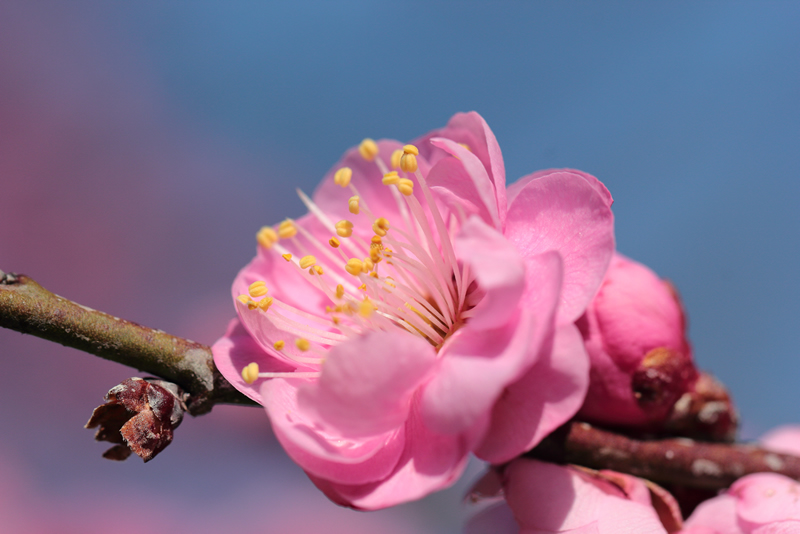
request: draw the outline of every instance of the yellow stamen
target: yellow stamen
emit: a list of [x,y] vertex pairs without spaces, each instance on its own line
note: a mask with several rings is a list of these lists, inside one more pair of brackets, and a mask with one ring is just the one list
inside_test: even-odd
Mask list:
[[374,305],[368,298],[359,303],[359,313],[362,317],[367,318],[372,315],[375,309]]
[[313,268],[317,275],[323,275],[324,273],[324,272],[321,266],[317,265],[316,264]]
[[398,190],[404,195],[409,196],[413,194],[413,190],[414,184],[410,179],[405,178],[399,180],[398,186]]
[[416,172],[418,168],[417,160],[415,155],[411,153],[404,153],[401,158],[400,167],[403,171],[411,173]]
[[407,144],[408,145],[404,145],[403,150],[404,154],[412,154],[415,156],[419,155],[419,151],[415,145]]
[[334,237],[332,237],[329,241],[329,245],[334,248],[338,248],[340,245],[340,241]]
[[256,235],[257,242],[264,248],[269,249],[279,240],[279,236],[272,227],[265,226],[260,229]]
[[381,236],[375,235],[371,237],[371,246],[373,247],[382,245],[382,240]]
[[340,320],[339,317],[333,316],[331,319],[334,324],[336,325],[340,324]]
[[347,187],[350,183],[352,176],[352,169],[348,167],[342,167],[335,172],[334,179],[334,183],[342,187]]
[[338,236],[343,237],[349,237],[352,235],[353,227],[353,222],[346,220],[340,220],[335,224],[335,228]]
[[383,176],[382,181],[383,185],[394,185],[398,183],[400,179],[396,171],[391,171]]
[[266,312],[272,304],[273,302],[273,298],[271,297],[267,297],[259,301],[257,305],[259,309]]
[[249,295],[244,294],[240,294],[237,298],[241,303],[247,305],[250,300],[251,300],[249,296]]
[[281,340],[277,340],[273,345],[276,350],[280,351],[284,348],[285,344],[285,341]]
[[390,163],[392,168],[396,169],[400,167],[400,161],[403,154],[404,153],[402,149],[396,149],[392,154],[390,159]]
[[347,261],[345,266],[345,270],[350,274],[354,276],[358,276],[362,272],[363,268],[363,263],[360,259],[356,258],[352,258]]
[[360,154],[365,160],[369,161],[373,161],[378,154],[378,147],[376,143],[373,139],[365,138],[361,143],[358,148]]
[[257,363],[253,362],[249,364],[242,370],[241,375],[243,379],[247,384],[251,384],[255,382],[258,378],[259,371],[259,367]]
[[341,299],[344,295],[344,289],[342,285],[341,284],[337,284],[336,288],[336,292],[335,294],[338,299]]
[[258,307],[258,303],[256,301],[250,300],[247,303],[248,308],[249,310],[253,310],[257,308]]
[[295,344],[298,349],[303,352],[308,351],[310,348],[310,343],[307,339],[303,338],[300,338],[296,339]]
[[284,254],[282,256],[287,262],[291,261],[292,257],[292,254],[288,253]]
[[381,237],[385,236],[389,229],[389,221],[383,217],[379,217],[374,223],[372,227],[374,233]]
[[260,297],[266,295],[268,291],[264,281],[256,281],[249,286],[249,293],[251,297]]
[[370,258],[365,258],[363,266],[363,271],[364,273],[368,273],[373,270],[374,266],[374,264],[371,260]]
[[316,258],[312,255],[307,255],[302,258],[299,262],[299,266],[303,269],[309,268],[309,267],[313,266],[316,262]]
[[362,285],[357,288],[364,291],[366,291],[366,285],[365,283],[363,284]]
[[279,224],[278,234],[282,239],[286,239],[294,237],[297,233],[297,230],[293,222],[289,220],[285,220]]
[[370,260],[374,263],[379,263],[382,259],[380,255],[380,249],[378,248],[371,248],[370,253]]
[[378,273],[374,271],[370,273],[369,272],[369,276],[373,277],[374,278],[378,278]]
[[351,197],[348,202],[348,205],[350,213],[358,215],[360,210],[359,205],[359,196],[355,196]]

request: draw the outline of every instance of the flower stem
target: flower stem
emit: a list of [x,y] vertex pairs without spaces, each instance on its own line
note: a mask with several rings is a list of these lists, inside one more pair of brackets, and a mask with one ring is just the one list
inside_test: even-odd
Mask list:
[[97,356],[129,366],[177,384],[189,394],[188,411],[193,415],[206,414],[216,403],[254,404],[230,385],[217,370],[209,347],[103,313],[80,305],[50,292],[25,275],[0,272],[0,326],[84,351]]

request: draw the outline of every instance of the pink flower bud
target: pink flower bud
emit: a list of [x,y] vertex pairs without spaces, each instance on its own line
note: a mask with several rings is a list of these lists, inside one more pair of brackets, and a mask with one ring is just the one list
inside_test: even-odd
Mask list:
[[692,360],[692,352],[685,335],[685,319],[682,307],[675,291],[669,283],[662,280],[648,268],[619,254],[614,255],[601,287],[586,312],[576,323],[582,334],[591,360],[591,379],[588,393],[579,417],[596,423],[640,427],[661,423],[670,413],[676,401],[685,393],[691,390],[697,378],[697,372]]

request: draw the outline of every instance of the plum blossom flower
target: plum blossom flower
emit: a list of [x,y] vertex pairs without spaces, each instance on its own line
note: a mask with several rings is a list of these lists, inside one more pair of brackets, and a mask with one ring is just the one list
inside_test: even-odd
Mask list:
[[[679,529],[682,523],[677,503],[668,492],[653,484],[631,476],[611,471],[596,471],[569,466],[562,466],[520,457],[504,468],[498,488],[505,499],[485,509],[471,519],[466,530],[467,534],[538,534],[563,532],[589,534],[640,534],[673,532]],[[481,480],[477,486],[487,486],[486,480]],[[489,479],[496,476],[490,470]]]
[[605,424],[639,427],[662,423],[670,413],[676,401],[693,388],[698,375],[692,359],[692,352],[686,336],[686,322],[682,306],[674,289],[645,266],[615,253],[602,284],[593,300],[577,323],[582,332],[591,361],[590,386],[579,416],[584,420]]
[[263,405],[285,450],[334,502],[371,510],[415,499],[451,484],[462,472],[470,449],[489,461],[506,461],[531,447],[578,411],[588,384],[588,359],[575,323],[601,282],[614,247],[610,193],[596,178],[576,171],[545,171],[526,177],[506,190],[502,154],[493,134],[478,113],[456,114],[445,127],[407,146],[395,141],[365,141],[345,154],[310,198],[300,193],[309,215],[259,230],[257,256],[234,279],[233,294],[238,316],[213,348],[215,362],[225,377],[243,393]]

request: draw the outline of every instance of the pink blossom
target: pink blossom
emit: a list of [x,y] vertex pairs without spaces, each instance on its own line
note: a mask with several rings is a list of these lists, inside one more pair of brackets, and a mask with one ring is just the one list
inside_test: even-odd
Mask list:
[[697,372],[692,361],[692,352],[686,337],[685,319],[682,307],[673,288],[648,268],[619,254],[615,254],[601,286],[586,312],[577,323],[583,334],[592,365],[590,387],[579,417],[592,422],[631,426],[643,426],[662,422],[669,414],[676,400],[692,388],[697,378]]
[[[680,515],[674,499],[664,490],[635,477],[610,471],[593,471],[521,458],[515,460],[504,469],[502,484],[505,500],[483,511],[471,519],[466,534],[499,534],[514,533],[529,534],[566,532],[588,534],[640,534],[668,532],[661,520],[673,527],[680,528]],[[662,509],[661,518],[654,507],[654,501]]]
[[223,375],[243,393],[263,405],[285,450],[332,500],[355,508],[374,509],[416,499],[450,484],[461,474],[470,450],[491,461],[506,461],[530,447],[577,412],[588,385],[588,358],[574,324],[600,284],[614,247],[610,194],[597,179],[576,171],[547,171],[528,176],[506,190],[502,155],[493,134],[478,113],[456,114],[446,127],[406,147],[395,141],[366,142],[348,152],[323,180],[311,199],[300,194],[310,214],[260,231],[257,257],[240,272],[232,287],[238,318],[213,348],[215,361]]
[[737,481],[723,494],[700,504],[686,522],[686,528],[681,532],[685,534],[800,534],[800,483],[782,475],[771,473],[758,473],[743,477]]

